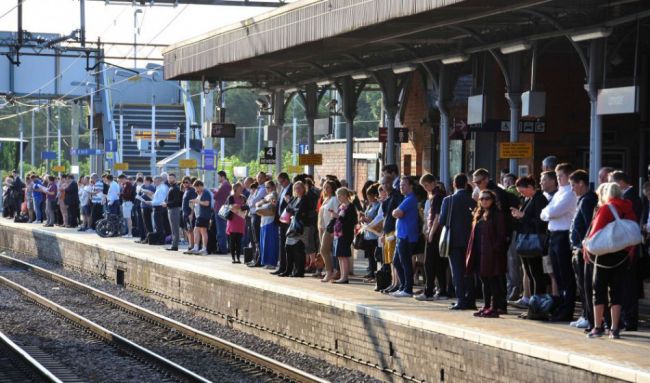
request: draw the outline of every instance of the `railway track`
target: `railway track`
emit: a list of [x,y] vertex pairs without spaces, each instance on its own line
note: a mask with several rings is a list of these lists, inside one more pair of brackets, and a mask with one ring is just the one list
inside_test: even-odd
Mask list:
[[60,380],[57,376],[44,366],[25,350],[15,343],[4,333],[0,332],[0,383],[44,382],[55,383],[63,383],[68,380]]
[[[51,309],[108,342],[117,342],[119,346],[140,354],[142,358],[153,358],[154,363],[182,381],[223,381],[222,374],[214,370],[219,363],[231,369],[241,371],[250,378],[232,377],[232,381],[248,381],[271,382],[279,381],[300,382],[325,382],[327,381],[298,369],[176,321],[89,286],[35,265],[4,255],[0,255],[0,262],[17,269],[26,271],[26,273],[7,273],[5,277],[0,276],[0,284],[10,287],[40,305]],[[104,322],[103,326],[83,317],[88,316],[99,322]],[[30,289],[31,288],[49,296],[49,299]],[[84,295],[86,303],[79,297]],[[204,362],[197,364],[197,359]],[[123,334],[121,329],[130,335]],[[106,327],[114,327],[112,331]]]

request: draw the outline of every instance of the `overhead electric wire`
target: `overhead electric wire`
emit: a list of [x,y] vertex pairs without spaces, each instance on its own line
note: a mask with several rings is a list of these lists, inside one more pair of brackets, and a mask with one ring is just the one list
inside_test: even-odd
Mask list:
[[[15,5],[7,11],[1,15],[0,16],[0,20],[9,14],[18,7],[18,4]],[[23,5],[24,3],[28,0],[23,0]]]

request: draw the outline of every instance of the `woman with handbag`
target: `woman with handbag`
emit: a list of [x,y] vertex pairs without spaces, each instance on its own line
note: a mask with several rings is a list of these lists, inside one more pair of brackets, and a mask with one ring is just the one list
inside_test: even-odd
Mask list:
[[352,202],[353,193],[344,186],[336,190],[336,197],[340,204],[338,211],[329,211],[336,220],[334,226],[334,244],[335,254],[339,262],[341,275],[339,279],[332,283],[345,284],[349,283],[348,278],[351,270],[351,264],[350,260],[352,256],[351,244],[354,238],[354,229],[357,223],[357,213],[355,205]]
[[[363,241],[361,246],[365,256],[368,260],[369,266],[368,274],[363,277],[365,278],[374,279],[377,268],[377,263],[375,259],[375,251],[377,247],[378,235],[363,227],[362,231]],[[370,224],[378,214],[380,208],[380,204],[378,200],[379,192],[378,193],[379,184],[373,184],[365,190],[365,194],[367,200],[365,212],[359,212],[359,220],[361,224]]]
[[479,197],[479,204],[474,212],[471,235],[469,240],[466,257],[466,269],[468,274],[477,274],[482,282],[483,290],[484,307],[473,315],[478,317],[499,318],[499,307],[505,307],[506,293],[502,282],[506,272],[506,230],[504,216],[499,206],[494,192],[487,189],[480,192]]
[[285,199],[289,202],[285,210],[291,215],[291,220],[286,235],[287,236],[285,248],[287,256],[287,260],[286,271],[278,276],[285,277],[296,277],[300,278],[304,277],[306,255],[305,252],[305,244],[308,239],[304,227],[304,222],[308,213],[308,204],[306,201],[306,188],[303,182],[299,181],[293,183],[293,198],[285,194]]
[[266,196],[261,200],[257,202],[256,214],[260,216],[260,238],[259,240],[261,263],[266,269],[274,269],[277,265],[279,253],[279,229],[275,219],[275,212],[277,204],[277,193],[275,190],[275,183],[272,181],[267,181],[263,186],[266,190]]
[[515,220],[516,233],[516,250],[522,261],[524,270],[528,278],[531,294],[537,294],[541,295],[546,293],[546,280],[543,268],[542,257],[545,253],[544,249],[547,226],[546,222],[542,221],[540,217],[541,212],[548,203],[548,201],[541,191],[537,189],[535,179],[530,177],[522,177],[517,180],[515,186],[524,199],[522,206],[518,209],[513,207],[511,209],[511,214]]
[[[590,262],[594,264],[593,283],[594,309],[594,327],[587,337],[592,338],[601,337],[604,333],[604,313],[605,307],[609,302],[611,313],[611,327],[609,337],[613,339],[620,339],[620,326],[621,306],[625,289],[625,280],[630,272],[628,265],[630,257],[634,256],[635,246],[619,249],[620,245],[625,246],[630,238],[626,238],[622,241],[614,239],[609,225],[626,220],[638,222],[631,201],[622,198],[622,191],[617,183],[607,183],[600,186],[598,190],[599,198],[599,206],[593,219],[591,229],[584,243],[584,263]],[[598,245],[596,241],[611,248],[610,252],[592,257],[588,250],[594,251]],[[640,241],[640,227],[638,233],[630,231],[630,235],[637,234]]]
[[324,263],[325,275],[320,281],[325,283],[334,280],[334,271],[333,266],[334,262],[333,255],[333,236],[334,218],[331,211],[337,211],[340,204],[335,195],[337,185],[335,181],[331,180],[327,180],[322,187],[322,202],[318,212],[318,227],[321,238],[320,253]]
[[232,263],[241,263],[240,257],[242,253],[242,238],[245,231],[245,216],[248,209],[246,203],[246,199],[242,193],[243,191],[243,185],[238,182],[232,187],[232,193],[228,198],[227,202],[232,212],[227,220],[226,229],[226,234],[228,235],[230,248],[232,259]]

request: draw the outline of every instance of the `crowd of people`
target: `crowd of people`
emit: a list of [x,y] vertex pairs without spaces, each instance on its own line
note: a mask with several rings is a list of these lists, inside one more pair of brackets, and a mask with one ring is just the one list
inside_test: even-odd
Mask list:
[[[94,230],[97,220],[113,214],[126,221],[124,237],[134,237],[137,243],[156,245],[169,244],[167,251],[179,251],[181,240],[187,243],[186,255],[230,254],[233,263],[245,262],[248,267],[265,267],[279,277],[301,278],[310,273],[324,283],[347,284],[354,273],[353,251],[362,251],[369,264],[363,280],[376,284],[375,291],[397,298],[413,297],[419,301],[455,299],[450,310],[473,310],[476,317],[495,318],[508,313],[508,305],[528,309],[519,316],[526,319],[548,319],[584,329],[588,337],[601,337],[607,329],[611,338],[619,338],[621,330],[634,331],[638,326],[638,304],[645,267],[638,266],[647,249],[635,244],[596,256],[588,251],[589,245],[609,233],[612,224],[622,219],[637,222],[639,231],[649,231],[650,182],[643,186],[643,201],[625,173],[609,168],[601,169],[598,191],[591,190],[588,173],[547,156],[538,183],[532,176],[518,177],[504,170],[496,182],[485,168],[454,175],[450,192],[431,173],[420,177],[400,176],[396,165],[384,165],[380,181],[367,181],[359,195],[346,187],[346,182],[332,175],[316,181],[306,173],[292,177],[280,172],[275,179],[263,172],[231,183],[225,171],[218,172],[218,188],[210,190],[200,179],[184,176],[179,183],[174,173],[134,177],[92,174],[84,177],[27,174],[24,183],[15,173],[4,180],[4,216],[26,222],[67,227],[85,231]],[[582,302],[579,318],[574,322],[576,302]],[[422,289],[416,292],[414,286],[422,279]],[[475,302],[482,297],[483,305],[479,310]]]

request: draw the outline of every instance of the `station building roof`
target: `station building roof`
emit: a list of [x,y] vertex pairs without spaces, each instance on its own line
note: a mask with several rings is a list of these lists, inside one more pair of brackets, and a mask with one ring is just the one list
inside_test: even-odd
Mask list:
[[599,28],[610,28],[650,16],[650,11],[643,1],[631,0],[409,0],[299,0],[286,6],[168,47],[163,53],[166,79],[246,81],[262,87],[295,86],[362,72],[393,68],[410,63],[422,63],[442,59],[449,56],[499,50],[503,46],[524,41],[528,43],[585,32]]

